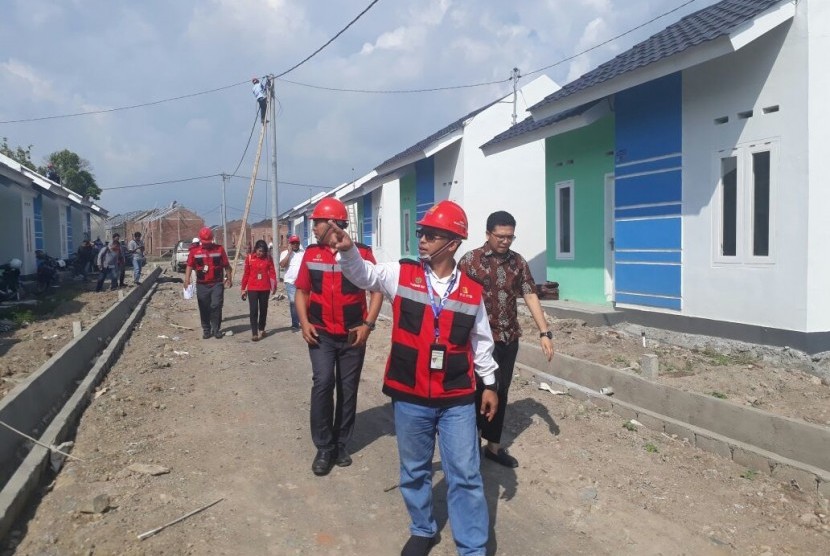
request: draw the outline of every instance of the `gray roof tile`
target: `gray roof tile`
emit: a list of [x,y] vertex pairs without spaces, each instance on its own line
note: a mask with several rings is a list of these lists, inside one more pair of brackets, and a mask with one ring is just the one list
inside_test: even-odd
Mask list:
[[752,19],[777,4],[780,4],[787,0],[724,0],[686,16],[682,19],[561,88],[532,107],[531,111],[634,70],[681,52],[687,49],[729,34],[738,26]]
[[550,126],[567,119],[581,115],[602,101],[596,100],[566,111],[561,112],[538,121],[533,121],[532,115],[506,131],[499,134],[485,144],[481,146],[482,149],[493,146],[536,130]]

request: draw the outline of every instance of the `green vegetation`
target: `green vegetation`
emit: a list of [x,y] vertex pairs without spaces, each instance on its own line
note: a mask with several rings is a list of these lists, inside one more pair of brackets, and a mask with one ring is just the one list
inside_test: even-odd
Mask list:
[[708,348],[699,353],[707,359],[710,364],[717,366],[742,365],[747,365],[752,364],[755,360],[755,358],[748,354],[731,354],[721,353]]
[[658,453],[659,451],[656,445],[652,443],[647,443],[642,447],[649,453]]
[[751,469],[747,469],[742,474],[741,472],[740,477],[751,481],[752,480],[757,477],[758,473],[757,471]]
[[716,398],[721,399],[727,399],[727,395],[721,392],[717,391],[713,391],[708,394]]
[[623,428],[630,431],[636,431],[637,429],[636,425],[635,425],[629,421],[628,421],[623,424]]

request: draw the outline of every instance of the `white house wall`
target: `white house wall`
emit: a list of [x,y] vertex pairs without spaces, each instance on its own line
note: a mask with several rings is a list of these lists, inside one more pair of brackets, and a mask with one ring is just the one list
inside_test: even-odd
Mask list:
[[[461,248],[462,252],[484,244],[487,216],[496,210],[504,210],[512,214],[517,220],[516,234],[519,238],[512,247],[527,259],[534,277],[539,282],[544,282],[546,274],[545,252],[546,247],[545,162],[544,139],[486,157],[479,147],[511,126],[512,96],[479,114],[466,126],[461,148],[465,173],[459,183],[463,190],[463,206],[467,213],[470,227],[470,238]],[[528,108],[559,88],[548,77],[542,77],[522,87],[518,96],[517,121],[525,120]]]
[[[830,188],[827,183],[830,172],[830,105],[828,97],[830,93],[830,74],[827,70],[827,59],[830,52],[830,3],[826,0],[810,0],[799,4],[796,22],[799,35],[807,34],[807,103],[809,118],[806,125],[808,146],[807,155],[809,182],[808,228],[809,232],[808,254],[807,305],[807,331],[821,331],[830,330],[830,288],[827,283],[830,272],[830,258],[828,248],[830,244],[830,218],[827,211],[830,206]],[[801,13],[810,16],[801,18]]]
[[[377,262],[393,262],[400,259],[401,250],[400,179],[393,179],[376,189],[372,193],[372,213],[375,220],[373,228],[373,253]],[[379,231],[377,224],[378,215],[383,220]]]
[[0,265],[14,258],[24,259],[23,253],[25,242],[23,223],[21,189],[16,186],[8,186],[0,185],[0,237],[4,239],[0,243]]
[[[61,228],[61,222],[65,223],[65,205],[59,201],[44,194],[42,197],[42,215],[43,227],[44,249],[48,255],[57,258],[62,257],[62,237],[65,237],[65,232]],[[63,217],[60,215],[63,210]]]
[[[806,15],[803,1],[793,24],[784,24],[737,52],[683,71],[683,315],[802,331],[808,331],[807,308],[810,303],[805,292],[808,263],[807,253],[808,211],[807,119]],[[718,261],[720,216],[717,189],[720,174],[719,161],[722,149],[761,144],[768,140],[778,147],[772,162],[770,256],[767,261],[722,262]],[[828,264],[826,249],[817,246],[825,289]],[[812,222],[811,226],[822,227],[826,235],[827,215],[816,209],[822,223]],[[826,131],[822,146],[825,170],[827,155]],[[738,113],[753,110],[752,117],[740,119]],[[778,106],[780,111],[765,114],[763,108]],[[715,119],[728,116],[728,122],[716,126]],[[745,223],[737,232],[747,234],[750,227]],[[823,207],[830,206],[825,191]],[[824,314],[823,323],[830,322],[830,314]]]

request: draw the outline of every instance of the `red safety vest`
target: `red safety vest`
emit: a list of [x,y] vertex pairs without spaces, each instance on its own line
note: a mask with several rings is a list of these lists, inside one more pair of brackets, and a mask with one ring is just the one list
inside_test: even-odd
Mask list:
[[208,284],[224,281],[224,267],[229,264],[223,246],[216,244],[211,244],[208,246],[200,245],[191,250],[188,257],[188,265],[195,269],[197,276],[197,283]]
[[[340,265],[335,256],[328,247],[317,244],[308,247],[304,254],[298,278],[295,287],[309,292],[308,321],[318,329],[335,336],[346,336],[349,330],[362,324],[367,317],[367,307],[366,292],[356,286],[342,275]],[[375,261],[370,249],[365,245],[357,244],[360,253],[364,260],[374,263]]]
[[276,283],[276,275],[274,263],[271,257],[261,258],[255,254],[250,254],[246,257],[240,289],[244,291],[268,291],[275,287]]
[[395,399],[435,407],[444,407],[474,402],[475,383],[473,355],[470,338],[476,315],[481,306],[483,286],[464,273],[460,273],[458,287],[449,295],[438,320],[439,336],[437,342],[446,347],[444,371],[430,370],[431,347],[435,342],[435,319],[427,287],[424,270],[420,262],[402,259],[397,293],[393,301],[393,318],[392,345],[384,378],[383,392]]

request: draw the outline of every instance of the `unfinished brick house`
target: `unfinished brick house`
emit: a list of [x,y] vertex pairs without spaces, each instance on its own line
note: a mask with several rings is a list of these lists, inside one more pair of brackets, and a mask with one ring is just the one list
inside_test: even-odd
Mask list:
[[135,211],[128,213],[120,214],[108,219],[105,227],[107,240],[111,239],[113,233],[119,233],[124,241],[129,241],[135,231],[141,232],[144,240],[147,255],[151,257],[160,257],[169,254],[179,240],[189,240],[198,235],[200,230],[205,224],[204,219],[199,215],[174,201],[169,207],[157,209]]
[[[245,228],[245,241],[243,247],[243,252],[248,254],[256,241],[261,239],[270,244],[272,241],[272,223],[271,219],[264,219],[254,223],[248,223]],[[227,222],[228,241],[225,241],[223,235],[223,229],[221,225],[214,227],[214,234],[217,242],[225,246],[229,251],[235,249],[241,230],[242,220],[232,220]],[[287,225],[284,223],[280,223],[280,244],[282,250],[287,246]]]

